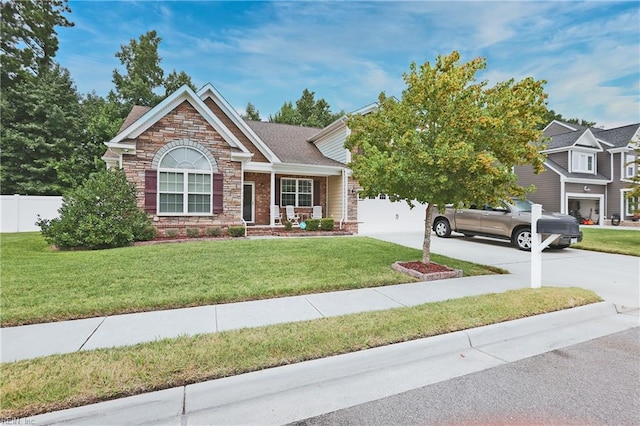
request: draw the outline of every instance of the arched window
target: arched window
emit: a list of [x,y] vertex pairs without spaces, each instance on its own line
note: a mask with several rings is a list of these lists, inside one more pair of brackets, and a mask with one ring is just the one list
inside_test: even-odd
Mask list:
[[158,170],[158,197],[159,203],[158,214],[187,214],[191,215],[204,214],[212,214],[212,168],[208,159],[198,150],[188,147],[178,147],[167,152],[161,159]]

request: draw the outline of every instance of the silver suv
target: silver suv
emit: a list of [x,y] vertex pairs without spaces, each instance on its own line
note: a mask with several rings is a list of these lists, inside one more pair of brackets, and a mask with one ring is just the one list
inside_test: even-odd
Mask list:
[[[503,201],[497,206],[488,205],[479,206],[471,205],[465,208],[459,208],[447,207],[443,213],[436,212],[433,222],[432,227],[438,237],[449,237],[452,231],[458,232],[468,236],[483,236],[509,240],[520,250],[530,250],[532,242],[531,227],[531,207],[533,203],[528,200],[513,199],[508,201]],[[561,221],[567,224],[566,228],[571,230],[561,236],[552,243],[551,247],[560,249],[568,247],[572,243],[576,243],[582,240],[582,233],[579,229],[579,225],[575,217],[563,214],[543,212],[542,218],[547,219]],[[548,235],[543,234],[543,241]]]

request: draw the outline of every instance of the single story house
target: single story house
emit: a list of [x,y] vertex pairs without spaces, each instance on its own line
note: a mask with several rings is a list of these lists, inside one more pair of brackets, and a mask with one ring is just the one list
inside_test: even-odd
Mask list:
[[103,158],[109,168],[121,168],[137,189],[138,203],[152,218],[161,235],[166,229],[173,228],[184,234],[187,229],[246,225],[249,229],[269,231],[281,223],[278,219],[286,220],[285,206],[293,206],[295,213],[303,219],[311,215],[314,206],[320,206],[323,217],[333,217],[336,227],[354,233],[358,232],[357,185],[346,165],[350,160],[350,153],[343,146],[348,131],[343,118],[324,129],[254,121],[245,121],[210,83],[196,92],[185,85],[153,108],[135,106],[114,138],[106,143],[107,149]]
[[548,145],[542,153],[546,154],[545,172],[536,176],[530,166],[518,166],[515,170],[518,176],[518,184],[525,186],[532,184],[538,189],[527,197],[537,203],[542,204],[545,209],[572,215],[582,219],[590,219],[596,224],[610,223],[612,217],[624,221],[632,220],[634,215],[633,200],[624,195],[636,185],[632,180],[638,171],[634,163],[636,154],[635,149],[640,143],[640,123],[633,124],[610,129],[593,128],[554,120],[543,129],[543,136],[549,139]]

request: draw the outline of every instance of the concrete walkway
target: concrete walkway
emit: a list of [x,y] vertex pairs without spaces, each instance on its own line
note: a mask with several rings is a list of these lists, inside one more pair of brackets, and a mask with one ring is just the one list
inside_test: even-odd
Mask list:
[[[496,366],[638,326],[640,259],[627,256],[610,257],[568,249],[543,255],[543,281],[544,285],[562,285],[592,288],[606,300],[602,303],[421,340],[312,361],[57,412],[20,420],[37,424],[284,424]],[[432,252],[509,269],[512,274],[473,277],[228,304],[104,317],[0,329],[1,361],[7,362],[52,354],[128,345],[165,338],[321,318],[360,312],[416,305],[431,302],[530,287],[528,255],[496,241],[451,239],[433,239]],[[413,247],[421,247],[421,236],[412,233],[374,237]]]
[[254,301],[140,313],[4,328],[0,328],[1,362],[7,362],[49,355],[135,344],[159,339],[283,323],[316,319],[354,313],[418,305],[424,303],[489,293],[500,293],[508,290],[527,287],[527,283],[510,275],[493,275],[361,289]]

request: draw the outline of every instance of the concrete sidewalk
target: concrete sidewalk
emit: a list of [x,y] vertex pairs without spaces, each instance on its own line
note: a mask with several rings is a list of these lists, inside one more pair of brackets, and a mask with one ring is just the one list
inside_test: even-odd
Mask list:
[[603,302],[596,304],[459,332],[279,367],[181,387],[20,419],[24,424],[113,425],[140,425],[145,424],[184,425],[250,424],[273,425],[298,421],[490,368],[639,326],[637,312],[618,314],[613,304]]
[[431,302],[490,293],[500,293],[508,290],[527,287],[528,283],[512,275],[490,275],[353,290],[226,304],[121,315],[5,328],[0,328],[0,341],[2,345],[0,360],[6,362],[77,351],[137,344],[163,338],[168,338],[289,322],[309,320],[362,312],[412,306]]

